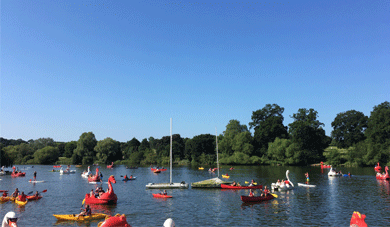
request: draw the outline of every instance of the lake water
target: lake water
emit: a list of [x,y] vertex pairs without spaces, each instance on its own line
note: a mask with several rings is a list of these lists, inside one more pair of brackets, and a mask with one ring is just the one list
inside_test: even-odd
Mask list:
[[[336,177],[328,178],[328,169],[321,171],[320,167],[247,166],[235,166],[234,171],[229,171],[227,166],[221,168],[220,174],[230,173],[230,181],[237,181],[242,184],[253,179],[261,184],[269,186],[278,179],[284,179],[287,168],[290,172],[289,177],[295,185],[295,189],[287,192],[275,192],[279,198],[260,203],[252,204],[244,204],[240,199],[240,195],[249,195],[249,190],[193,189],[179,189],[167,190],[173,199],[161,199],[153,198],[152,194],[160,191],[146,189],[145,184],[150,183],[169,182],[169,170],[158,174],[152,173],[149,168],[127,169],[123,166],[117,166],[112,169],[100,168],[106,181],[110,174],[116,177],[117,183],[112,186],[118,198],[117,204],[109,206],[101,205],[92,206],[92,212],[102,212],[113,215],[117,213],[126,214],[128,223],[133,226],[162,226],[166,218],[172,218],[178,226],[296,226],[348,226],[353,212],[358,211],[367,216],[366,223],[370,226],[390,226],[390,189],[389,182],[376,180],[374,168],[340,168],[344,173],[351,172],[353,177]],[[57,172],[49,172],[53,166],[26,166],[18,165],[19,169],[25,168],[26,177],[11,178],[11,176],[0,176],[0,190],[8,190],[12,193],[16,187],[25,192],[47,190],[40,201],[31,201],[24,207],[20,207],[14,203],[9,202],[0,204],[0,219],[9,211],[15,211],[19,217],[18,226],[97,226],[99,221],[87,223],[65,222],[59,222],[51,215],[78,213],[85,195],[96,186],[90,184],[79,175],[88,167],[72,168],[77,170],[77,174],[61,175]],[[191,183],[216,177],[216,173],[209,173],[205,165],[205,170],[201,171],[196,168],[184,167],[173,167],[173,182],[184,182]],[[305,182],[304,172],[310,172],[310,184],[316,184],[317,188],[301,188],[296,184]],[[37,180],[45,180],[44,183],[32,184],[28,182],[33,176],[33,171],[37,171]],[[126,174],[136,176],[137,180],[124,182],[120,176]],[[107,184],[103,184],[103,188],[107,190]],[[91,165],[93,173],[95,167]]]

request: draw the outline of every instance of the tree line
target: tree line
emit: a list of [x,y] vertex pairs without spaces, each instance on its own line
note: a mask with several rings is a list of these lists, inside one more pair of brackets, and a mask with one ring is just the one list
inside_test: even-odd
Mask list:
[[[183,138],[178,134],[172,135],[173,157],[174,163],[187,165],[191,164],[195,165],[202,164],[214,165],[216,161],[216,138],[218,142],[219,162],[223,164],[262,165],[272,164],[291,165],[307,165],[324,161],[330,164],[337,165],[343,164],[351,166],[371,166],[378,162],[389,164],[390,158],[390,103],[386,101],[374,107],[370,116],[366,116],[361,112],[354,110],[339,113],[331,124],[333,128],[330,137],[325,135],[324,124],[318,120],[318,112],[313,109],[302,108],[292,115],[293,122],[285,126],[283,114],[284,108],[276,104],[268,104],[261,109],[252,112],[251,121],[246,125],[234,119],[230,120],[222,134],[217,136],[206,134],[197,135],[192,138]],[[26,164],[90,164],[94,163],[107,164],[112,163],[130,165],[169,165],[170,137],[166,136],[158,139],[152,137],[146,138],[140,141],[134,138],[126,142],[120,142],[108,137],[102,140],[97,141],[93,132],[83,132],[78,141],[62,142],[57,142],[50,138],[42,138],[29,141],[0,138],[0,149],[1,165]],[[327,149],[330,145],[338,149]],[[250,130],[254,131],[253,136]]]

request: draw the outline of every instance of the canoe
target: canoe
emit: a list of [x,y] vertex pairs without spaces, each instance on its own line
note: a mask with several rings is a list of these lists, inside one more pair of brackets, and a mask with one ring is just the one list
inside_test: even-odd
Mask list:
[[28,200],[24,201],[20,201],[17,199],[15,199],[14,202],[20,206],[23,206],[27,204]]
[[263,188],[262,185],[248,186],[233,186],[225,184],[221,184],[221,188],[224,189],[261,189]]
[[132,177],[134,178],[122,179],[122,181],[125,181],[136,180],[136,177]]
[[172,196],[168,195],[164,195],[157,193],[159,194],[153,194],[152,193],[153,197],[160,198],[172,198]]
[[27,196],[27,199],[30,200],[38,200],[42,198],[42,196],[38,196],[32,195],[34,196]]
[[244,202],[258,202],[270,200],[274,198],[276,198],[270,194],[268,194],[268,195],[264,197],[265,196],[251,196],[253,197],[247,196],[241,196],[241,200]]
[[223,178],[230,178],[230,176],[228,175],[222,175]]
[[72,214],[65,214],[59,215],[53,214],[53,216],[59,220],[77,221],[86,221],[99,219],[103,219],[107,217],[107,215],[102,213],[94,213],[90,216],[82,216],[76,217],[76,215]]
[[298,183],[298,186],[305,187],[316,187],[316,185],[305,184],[303,183]]

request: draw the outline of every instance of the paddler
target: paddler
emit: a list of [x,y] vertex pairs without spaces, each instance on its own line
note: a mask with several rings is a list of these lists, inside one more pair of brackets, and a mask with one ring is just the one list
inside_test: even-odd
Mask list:
[[18,200],[20,201],[24,201],[22,202],[26,201],[27,197],[24,193],[23,190],[19,196],[18,195]]
[[309,176],[308,172],[305,173],[306,181],[309,182],[310,178],[309,180]]
[[252,189],[250,189],[249,196],[249,197],[253,197],[254,195]]
[[12,192],[12,197],[16,198],[19,194],[19,191],[17,187],[13,193]]
[[35,170],[33,176],[34,177],[34,181],[36,181],[36,177],[37,173]]
[[89,205],[87,204],[85,208],[86,209],[82,209],[81,207],[82,212],[79,213],[81,214],[76,215],[76,217],[83,216],[91,216],[92,214],[91,210]]

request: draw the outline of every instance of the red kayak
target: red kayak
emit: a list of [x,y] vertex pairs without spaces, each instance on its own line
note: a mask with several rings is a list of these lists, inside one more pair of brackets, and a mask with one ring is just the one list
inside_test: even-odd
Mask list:
[[262,185],[248,186],[234,186],[223,184],[221,184],[221,188],[224,189],[262,189]]
[[270,194],[268,194],[268,195],[264,197],[265,196],[251,196],[253,197],[247,196],[241,196],[241,200],[244,202],[258,202],[270,200],[274,198],[275,197]]
[[58,166],[53,166],[53,168],[61,168],[63,166],[60,165],[56,165]]
[[160,173],[162,172],[158,169],[157,169],[152,172],[156,173]]
[[172,196],[168,195],[158,194],[160,193],[156,194],[151,194],[154,196],[152,197],[161,198],[172,198]]
[[32,195],[34,196],[27,196],[27,199],[30,200],[38,200],[42,198],[42,196],[38,196]]
[[152,170],[153,172],[157,170],[164,171],[168,170],[166,169],[162,168],[164,169],[151,168],[151,172]]

